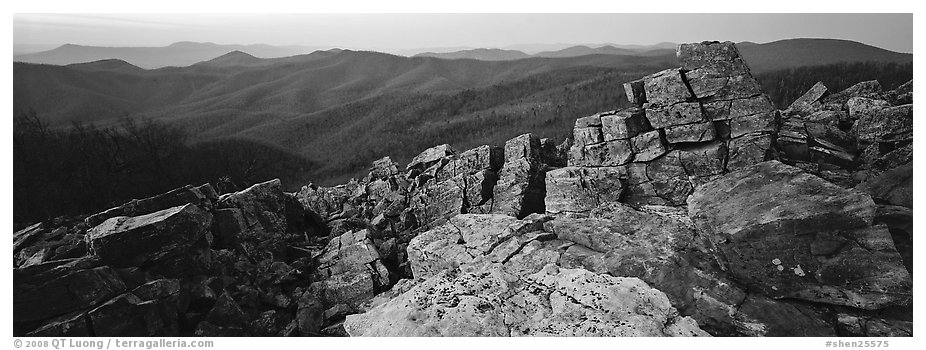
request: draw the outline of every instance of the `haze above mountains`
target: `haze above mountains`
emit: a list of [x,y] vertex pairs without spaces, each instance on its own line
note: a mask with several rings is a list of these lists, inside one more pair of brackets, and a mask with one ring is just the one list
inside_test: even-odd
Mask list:
[[[210,43],[178,42],[164,47],[106,47],[66,44],[51,50],[14,55],[14,61],[20,62],[62,65],[90,62],[109,59],[119,59],[144,69],[154,69],[166,67],[185,67],[235,51],[243,52],[259,58],[279,58],[299,55],[332,48],[319,46],[275,46],[259,44],[251,45],[223,45]],[[745,58],[750,59],[752,68],[757,71],[772,70],[801,65],[825,64],[838,62],[875,61],[906,62],[912,55],[890,51],[852,41],[829,39],[790,39],[761,44],[747,42],[737,43]],[[585,44],[581,45],[561,44],[534,44],[514,45],[503,48],[430,48],[395,50],[371,50],[411,57],[433,57],[445,59],[472,59],[488,61],[514,60],[534,57],[557,58],[598,54],[640,56],[660,56],[674,53],[675,43],[664,42],[652,45]]]
[[[319,50],[336,49],[328,46],[275,46],[259,44],[249,45],[223,45],[212,43],[178,42],[164,47],[108,47],[67,44],[47,50],[28,52],[29,48],[34,46],[23,46],[18,53],[14,53],[14,61],[32,63],[63,65],[110,59],[119,59],[145,69],[154,69],[166,67],[182,67],[208,60],[233,51],[239,51],[261,58],[279,58],[312,53]],[[398,49],[362,49],[358,51],[373,51],[409,57],[422,56],[450,59],[467,58],[482,60],[510,60],[534,57],[571,57],[592,54],[635,55],[660,55],[674,52],[676,44],[667,42],[652,45],[584,44],[523,44],[497,48],[450,47],[438,48]]]
[[[342,182],[345,177],[366,169],[372,160],[387,155],[402,163],[426,147],[447,142],[460,149],[506,140],[521,133],[530,132],[562,140],[576,117],[625,106],[621,83],[677,65],[673,43],[648,46],[588,45],[557,47],[532,46],[531,54],[515,49],[470,49],[436,53],[423,52],[407,57],[377,52],[334,49],[316,51],[308,47],[276,47],[264,45],[224,45],[183,42],[160,48],[104,48],[68,44],[46,52],[14,56],[14,87],[14,113],[33,109],[41,118],[57,126],[77,121],[106,124],[124,117],[143,117],[164,121],[183,127],[198,141],[243,138],[280,146],[322,165],[311,177],[311,181]],[[763,44],[741,43],[737,45],[754,73],[841,62],[912,63],[912,54],[898,53],[850,41],[823,39],[792,39]]]

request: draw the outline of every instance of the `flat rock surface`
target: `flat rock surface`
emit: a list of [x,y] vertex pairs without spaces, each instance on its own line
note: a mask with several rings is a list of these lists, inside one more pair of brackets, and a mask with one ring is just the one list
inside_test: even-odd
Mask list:
[[551,264],[532,274],[520,277],[494,270],[458,274],[444,273],[430,278],[394,299],[363,314],[348,316],[344,324],[346,331],[353,336],[708,336],[690,318],[680,317],[664,294],[636,278],[624,278],[598,274],[581,269],[563,269]]
[[797,298],[810,301],[868,309],[878,309],[893,305],[910,305],[912,282],[885,226],[872,226],[876,206],[869,196],[860,192],[844,189],[794,167],[770,160],[724,176],[697,189],[688,199],[689,213],[701,233],[708,237],[716,249],[715,254],[733,277],[761,289],[766,294],[775,298]]

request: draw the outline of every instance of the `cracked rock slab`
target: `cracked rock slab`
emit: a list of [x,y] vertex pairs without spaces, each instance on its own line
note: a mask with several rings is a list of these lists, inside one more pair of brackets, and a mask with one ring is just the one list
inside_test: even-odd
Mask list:
[[[693,97],[690,92],[684,80],[681,70],[677,68],[673,68],[659,72],[644,78],[643,86],[647,102],[659,106],[667,106],[688,100]],[[659,127],[654,124],[653,127]]]
[[583,269],[565,269],[549,263],[538,272],[524,276],[517,276],[495,269],[486,269],[474,272],[456,274],[447,272],[429,278],[403,294],[362,314],[348,316],[343,326],[351,336],[708,336],[692,319],[679,316],[665,295],[637,278],[625,278],[593,273]]
[[408,255],[408,260],[412,267],[412,273],[415,278],[426,278],[440,273],[445,270],[458,267],[463,264],[469,263],[488,253],[504,240],[514,234],[508,227],[519,222],[516,218],[507,215],[491,214],[462,214],[450,218],[446,224],[420,234],[411,240],[407,249]]
[[381,287],[389,284],[389,272],[382,263],[380,255],[365,229],[355,232],[348,232],[332,239],[328,244],[322,254],[316,257],[318,267],[315,273],[316,277],[320,282],[316,282],[318,289],[323,290],[327,301],[333,305],[341,303],[355,307],[367,301],[380,291]]
[[140,266],[163,260],[171,256],[184,253],[208,231],[212,221],[212,215],[192,203],[144,215],[132,217],[119,216],[111,218],[88,231],[86,238],[94,254],[100,257],[104,263],[117,267]]
[[885,226],[872,226],[876,207],[870,196],[863,193],[844,189],[794,167],[770,160],[729,174],[698,188],[688,199],[689,213],[701,233],[707,236],[715,249],[714,254],[732,276],[774,298],[794,298],[817,302],[872,310],[892,306],[909,306],[912,302],[912,282]]
[[568,167],[546,172],[546,185],[545,206],[547,213],[572,212],[587,212],[604,202],[618,201],[623,193],[623,187],[620,178],[625,171],[621,168],[612,167],[592,168]]

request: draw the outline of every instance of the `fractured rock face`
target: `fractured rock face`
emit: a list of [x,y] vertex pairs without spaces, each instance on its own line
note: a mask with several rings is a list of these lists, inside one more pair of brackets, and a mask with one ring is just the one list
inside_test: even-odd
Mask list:
[[547,213],[574,212],[587,212],[598,206],[603,202],[618,201],[622,194],[622,184],[620,179],[623,168],[610,168],[606,167],[596,168],[566,167],[546,172],[546,184],[545,207]]
[[696,123],[666,127],[665,129],[666,139],[668,143],[692,143],[707,142],[712,140],[716,137],[714,123],[704,121]]
[[456,153],[450,145],[446,144],[435,146],[424,151],[412,159],[406,167],[409,171],[415,169],[423,170],[428,168],[442,159],[453,155]]
[[[643,79],[643,85],[647,102],[655,106],[670,106],[680,102],[684,102],[693,97],[685,82],[680,69],[675,68],[662,71],[649,76]],[[657,124],[652,125],[658,128]]]
[[[577,119],[573,131],[574,141],[567,164],[571,167],[613,167],[626,186],[620,201],[634,205],[651,204],[681,205],[695,187],[719,175],[758,163],[775,156],[773,135],[778,131],[779,114],[754,78],[733,43],[705,42],[698,44],[681,44],[677,53],[682,68],[665,70],[626,84],[624,88],[634,107],[618,111],[605,112]],[[815,153],[825,157],[853,160],[841,151],[823,147]],[[806,143],[808,139],[801,124],[800,144],[810,160],[810,151]],[[643,177],[633,175],[643,169]]]
[[484,145],[466,151],[454,157],[436,173],[436,180],[443,181],[459,175],[467,176],[484,170],[497,171],[501,168],[504,161],[504,153],[502,148]]
[[543,211],[544,184],[544,174],[542,163],[540,159],[540,141],[537,137],[530,134],[524,134],[506,142],[504,151],[505,161],[503,166],[498,175],[498,181],[493,190],[494,204],[491,212],[518,217],[524,217],[530,213]]
[[867,111],[858,115],[857,128],[858,138],[863,141],[870,142],[887,142],[912,140],[913,126],[913,104],[897,106],[880,108],[873,111]]
[[646,116],[652,127],[658,129],[673,126],[700,122],[704,120],[704,116],[700,104],[696,102],[681,102],[670,106],[662,107],[655,107],[646,109]]
[[330,241],[321,255],[317,257],[318,267],[316,272],[317,288],[323,290],[324,297],[329,305],[342,304],[356,306],[368,300],[385,286],[389,284],[389,272],[382,263],[380,254],[370,239],[366,230],[354,232],[348,232],[334,238]]
[[426,278],[437,274],[444,270],[456,268],[463,264],[471,262],[477,257],[487,254],[499,243],[513,234],[508,230],[509,226],[518,222],[516,218],[503,215],[483,215],[463,214],[452,217],[446,224],[421,234],[412,239],[407,249],[409,261],[412,267],[412,273],[415,278]]
[[619,111],[615,111],[614,114],[610,114],[601,116],[601,124],[604,141],[609,141],[621,139],[627,139],[635,136],[641,133],[652,129],[645,116],[644,110],[640,109],[627,109]]
[[211,208],[212,203],[215,199],[215,191],[210,184],[205,184],[198,187],[190,185],[172,190],[168,192],[155,196],[139,200],[132,200],[120,206],[89,216],[85,220],[88,226],[95,226],[110,218],[118,216],[137,216],[154,212],[186,204],[194,204],[206,209]]
[[304,186],[296,195],[299,202],[307,209],[317,214],[324,219],[329,221],[357,214],[352,204],[354,198],[360,195],[360,187],[355,181],[347,184],[331,187],[319,187],[312,185]]
[[871,226],[875,213],[875,203],[865,194],[841,188],[800,170],[771,160],[725,176],[698,188],[688,201],[689,213],[701,232],[710,239],[722,264],[735,278],[761,289],[767,295],[777,298],[796,298],[810,301],[868,309],[878,309],[893,305],[910,305],[912,282],[885,226]]
[[135,217],[114,217],[88,231],[87,239],[94,255],[99,256],[104,263],[117,267],[140,266],[157,262],[167,257],[184,253],[207,232],[211,224],[212,216],[195,205],[189,204]]

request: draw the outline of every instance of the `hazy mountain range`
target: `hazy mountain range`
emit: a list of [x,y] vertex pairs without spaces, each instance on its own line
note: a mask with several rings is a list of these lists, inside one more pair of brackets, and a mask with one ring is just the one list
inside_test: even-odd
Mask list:
[[[312,177],[335,183],[366,168],[372,160],[389,154],[402,163],[424,148],[446,142],[460,149],[507,140],[516,133],[532,132],[562,140],[576,117],[626,105],[620,84],[677,64],[674,51],[661,47],[575,46],[531,55],[517,50],[468,50],[438,55],[449,59],[425,56],[407,57],[375,52],[334,49],[274,58],[260,58],[256,51],[267,57],[301,49],[256,45],[231,47],[212,44],[179,43],[163,48],[109,48],[102,50],[72,45],[13,59],[60,60],[121,55],[135,55],[67,65],[14,63],[14,113],[31,110],[55,126],[78,121],[106,124],[123,117],[144,117],[171,122],[188,130],[196,140],[243,138],[279,145],[323,165]],[[743,43],[738,46],[755,73],[779,69],[847,61],[912,62],[912,55],[892,52],[850,41],[794,39],[764,44]],[[186,62],[210,55],[190,64],[146,70],[126,57],[147,62]]]
[[[564,123],[575,115],[616,107],[621,83],[675,65],[674,54],[657,57],[597,55],[562,58],[532,58],[510,61],[447,60],[428,57],[405,57],[374,52],[330,50],[282,58],[263,59],[238,51],[189,66],[145,70],[121,60],[108,60],[63,66],[14,63],[14,111],[35,110],[42,119],[61,126],[77,120],[105,124],[126,116],[144,117],[171,122],[188,130],[199,140],[235,137],[260,140],[282,146],[326,165],[325,174],[339,174],[369,164],[370,157],[392,155],[401,160],[422,149],[420,143],[455,143],[462,148],[493,142],[528,124],[537,123],[535,128],[526,127],[523,131],[568,130]],[[482,130],[462,140],[463,129]]]
[[[251,45],[222,45],[211,43],[178,42],[165,47],[107,47],[85,46],[68,44],[46,51],[14,55],[14,61],[21,62],[63,65],[110,59],[119,59],[145,69],[187,66],[214,58],[233,51],[239,51],[261,58],[279,58],[311,53],[328,47]],[[827,64],[839,62],[857,62],[870,61],[902,63],[912,61],[912,54],[899,53],[851,41],[831,39],[790,39],[761,44],[743,42],[738,44],[740,51],[750,62],[752,69],[759,72],[799,66]],[[652,45],[585,44],[581,45],[557,44],[536,44],[514,45],[503,48],[470,48],[454,47],[393,50],[372,50],[413,57],[433,57],[445,59],[472,59],[488,61],[516,60],[533,57],[573,57],[596,54],[642,56],[659,56],[673,53],[677,44],[666,42]]]
[[119,59],[145,69],[152,69],[173,66],[177,67],[188,66],[196,63],[214,58],[232,51],[242,51],[257,57],[268,58],[284,57],[310,53],[320,49],[328,49],[328,47],[293,46],[247,45],[222,45],[211,43],[178,42],[165,47],[107,47],[66,44],[51,50],[25,54],[14,55],[14,61],[23,62],[62,65],[90,62],[109,59]]

